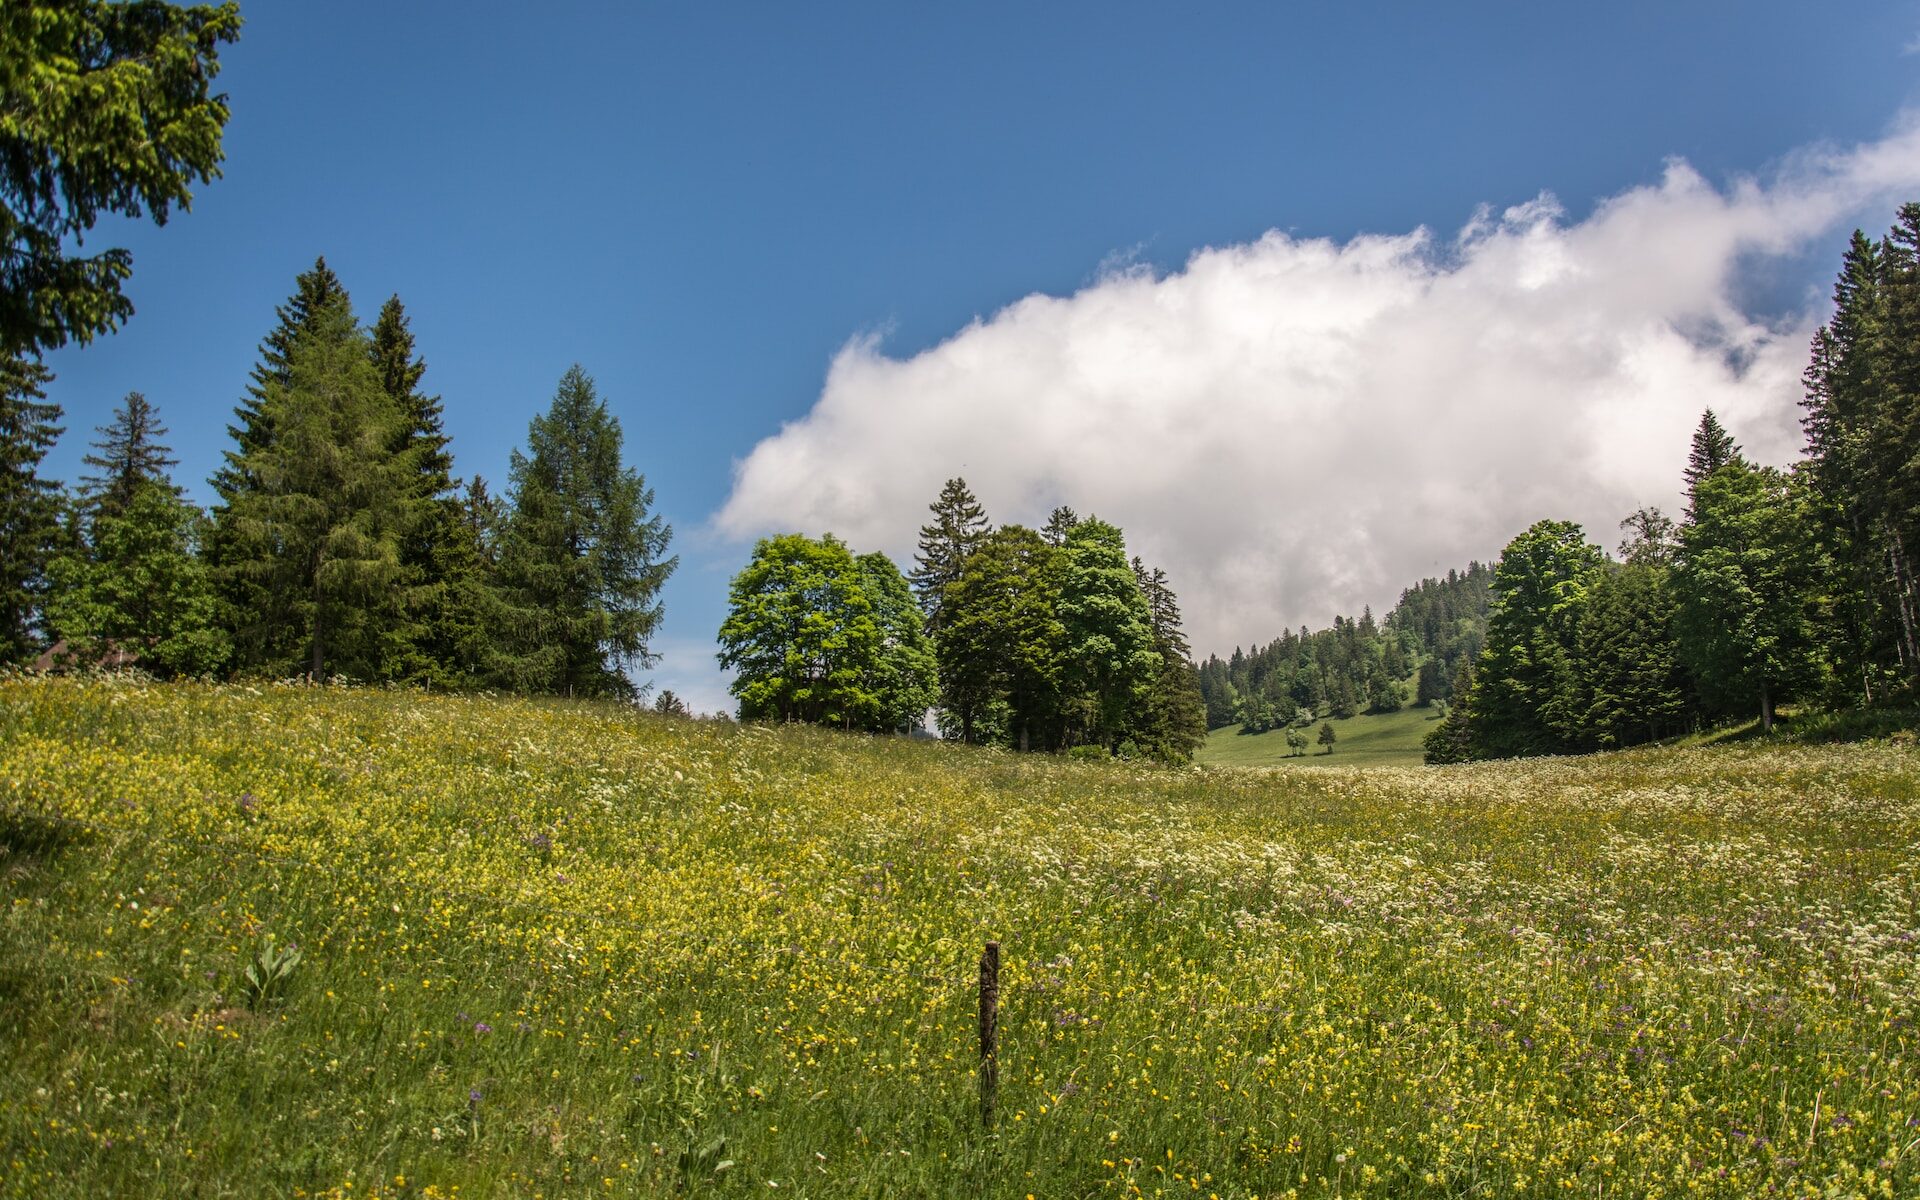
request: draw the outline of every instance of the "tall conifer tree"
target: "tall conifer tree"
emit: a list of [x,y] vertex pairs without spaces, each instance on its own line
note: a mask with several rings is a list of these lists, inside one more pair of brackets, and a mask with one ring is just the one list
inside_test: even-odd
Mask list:
[[247,604],[238,632],[243,665],[273,671],[298,671],[317,681],[336,674],[363,679],[390,678],[402,617],[395,596],[400,577],[399,544],[406,517],[408,476],[403,459],[394,453],[402,416],[380,383],[368,345],[343,291],[303,315],[303,325],[289,340],[282,371],[269,372],[248,441],[228,456],[236,478],[245,482],[219,514],[224,569],[242,585]]
[[960,577],[947,588],[946,622],[936,643],[942,706],[949,735],[974,743],[1001,734],[1020,750],[1058,748],[1064,729],[1059,703],[1065,632],[1058,615],[1063,560],[1061,553],[1028,527],[1008,524],[990,532],[962,564]]
[[1740,448],[1721,424],[1711,409],[1706,409],[1692,438],[1688,464],[1683,473],[1688,498],[1687,521],[1693,520],[1694,498],[1701,483],[1716,470],[1734,461],[1740,455]]
[[1577,748],[1584,717],[1576,671],[1578,627],[1586,596],[1601,572],[1604,556],[1572,521],[1539,521],[1506,547],[1492,577],[1494,603],[1489,615],[1485,646],[1475,667],[1472,694],[1459,702],[1473,710],[1456,723],[1470,731],[1474,756],[1492,758],[1563,752]]
[[263,437],[261,413],[270,385],[289,382],[289,361],[296,338],[312,323],[315,314],[334,303],[347,301],[346,291],[323,257],[318,257],[313,267],[297,276],[295,291],[286,303],[275,308],[277,324],[261,342],[259,360],[252,369],[246,393],[235,410],[235,423],[228,426],[228,433],[235,443],[211,481],[225,503],[250,485],[240,464],[247,453],[258,447]]
[[[1898,303],[1903,278],[1910,287],[1915,276],[1911,243],[1919,230],[1911,230],[1903,244],[1899,227],[1879,243],[1855,231],[1834,289],[1834,316],[1815,336],[1805,381],[1804,417],[1815,518],[1832,559],[1834,604],[1827,640],[1840,678],[1870,700],[1888,684],[1912,684],[1920,667],[1920,598],[1910,551],[1920,533],[1915,523],[1911,459],[1920,446],[1915,410],[1920,388],[1910,377],[1903,387],[1900,363],[1920,336],[1920,312]],[[1920,225],[1920,207],[1908,206],[1901,211],[1906,225]]]
[[938,638],[942,622],[943,590],[958,578],[964,562],[986,535],[989,527],[983,508],[961,477],[947,480],[936,502],[929,506],[935,520],[921,527],[914,569],[909,577],[926,619],[928,631]]
[[83,463],[101,472],[81,478],[86,505],[95,516],[123,514],[140,485],[154,482],[174,491],[168,472],[178,462],[170,456],[170,448],[161,441],[169,432],[159,422],[157,411],[140,391],[128,392],[109,425],[96,429],[100,437],[92,444],[96,452],[83,456]]
[[1687,721],[1689,681],[1680,659],[1675,633],[1675,604],[1664,567],[1645,562],[1629,564],[1602,574],[1593,586],[1583,608],[1577,632],[1575,661],[1582,691],[1582,744],[1604,750],[1637,744],[1680,731]]
[[1694,520],[1683,533],[1683,555],[1674,575],[1680,652],[1709,698],[1724,712],[1756,711],[1764,728],[1771,731],[1776,703],[1817,683],[1818,556],[1812,539],[1802,483],[1782,473],[1736,460],[1700,483]]
[[1068,533],[1080,522],[1080,518],[1071,506],[1061,505],[1053,509],[1045,525],[1041,531],[1041,535],[1048,544],[1056,548],[1064,548]]
[[212,565],[234,628],[237,665],[246,670],[267,670],[271,661],[291,672],[296,654],[289,646],[292,633],[291,594],[269,588],[258,568],[259,545],[243,548],[231,542],[241,525],[229,513],[260,495],[263,481],[252,473],[271,436],[264,410],[270,386],[284,389],[289,382],[289,360],[296,342],[311,326],[317,313],[336,303],[350,303],[347,293],[323,258],[317,258],[313,267],[297,275],[293,295],[275,309],[276,324],[263,339],[244,394],[234,410],[234,421],[226,427],[232,442],[209,481],[217,497],[203,551]]
[[59,405],[45,402],[45,385],[53,376],[37,359],[0,353],[0,664],[23,662],[39,651],[42,636],[38,614],[47,589],[46,565],[62,543],[61,488],[37,473],[45,454],[61,434]]
[[663,616],[657,594],[678,561],[664,556],[672,532],[660,517],[649,512],[654,496],[640,475],[622,463],[622,428],[597,395],[593,382],[576,363],[562,377],[550,409],[530,424],[527,453],[512,454],[509,510],[500,548],[500,572],[511,614],[505,640],[493,663],[508,685],[524,690],[576,696],[637,694],[627,669],[651,666],[656,658],[648,645]]
[[1147,606],[1149,630],[1161,664],[1132,718],[1131,737],[1147,755],[1175,762],[1186,762],[1205,740],[1207,728],[1206,704],[1200,692],[1198,670],[1191,661],[1189,640],[1184,635],[1178,601],[1164,569],[1148,568],[1137,555],[1131,565]]
[[381,384],[401,415],[394,450],[407,473],[406,512],[400,543],[402,589],[409,613],[400,676],[440,686],[466,686],[476,683],[483,668],[490,595],[479,542],[458,493],[440,399],[420,387],[427,365],[419,355],[404,306],[397,295],[387,299],[370,333],[370,349]]

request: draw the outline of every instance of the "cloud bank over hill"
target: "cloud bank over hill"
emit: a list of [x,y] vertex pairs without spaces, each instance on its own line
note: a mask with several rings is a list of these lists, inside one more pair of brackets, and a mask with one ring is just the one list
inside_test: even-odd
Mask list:
[[1819,263],[1804,312],[1769,320],[1742,307],[1742,271],[1856,224],[1884,230],[1900,200],[1920,198],[1920,119],[1910,115],[1877,143],[1800,151],[1767,176],[1715,187],[1684,162],[1669,161],[1658,183],[1626,190],[1574,222],[1550,196],[1476,217],[1450,238],[1424,230],[1336,242],[1270,233],[1250,244],[1201,249],[1176,273],[1116,268],[1072,296],[1029,295],[911,358],[889,358],[877,337],[855,337],[836,354],[812,411],[759,443],[741,463],[715,526],[730,538],[784,530],[835,531],[858,549],[883,549],[906,565],[927,507],[947,477],[964,475],[996,522],[1039,523],[1058,502],[1121,524],[1133,550],[1172,574],[1198,654],[1271,638],[1287,625],[1324,625],[1334,613],[1389,605],[1402,585],[1476,557],[1487,559],[1535,518],[1575,519],[1610,547],[1620,518],[1644,503],[1675,509],[1687,438],[1703,407],[1713,407],[1755,458],[1782,464],[1799,454],[1799,377],[1836,263]]

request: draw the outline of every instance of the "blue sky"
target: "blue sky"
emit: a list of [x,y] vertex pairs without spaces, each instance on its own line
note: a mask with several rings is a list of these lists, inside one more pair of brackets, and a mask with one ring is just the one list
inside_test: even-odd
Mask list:
[[[769,6],[309,4],[252,0],[220,80],[233,105],[224,175],[167,226],[104,224],[88,242],[133,249],[135,318],[118,334],[50,356],[69,429],[48,471],[73,478],[86,436],[130,388],[159,404],[188,485],[201,500],[258,344],[297,272],[324,253],[369,319],[388,293],[401,294],[446,410],[459,470],[503,483],[507,457],[569,363],[582,362],[626,427],[628,453],[678,534],[659,678],[711,709],[725,700],[709,655],[729,576],[779,514],[836,525],[898,555],[941,478],[963,471],[996,480],[992,515],[1019,520],[1050,496],[1125,514],[1128,532],[1170,564],[1210,651],[1391,597],[1440,554],[1497,554],[1505,513],[1465,522],[1430,555],[1379,545],[1384,510],[1349,504],[1315,520],[1367,553],[1281,556],[1235,576],[1191,532],[1248,507],[1247,497],[1209,511],[1205,469],[1162,481],[1161,500],[1131,508],[1125,482],[1086,475],[1069,442],[1015,470],[986,442],[954,455],[937,422],[893,428],[877,406],[964,408],[968,389],[1034,388],[1022,402],[1045,407],[1067,392],[1021,367],[1051,326],[1004,315],[1025,296],[1059,297],[1073,329],[1133,298],[1163,314],[1177,293],[1112,286],[1114,279],[1177,282],[1201,250],[1256,245],[1267,232],[1353,251],[1355,238],[1430,229],[1444,251],[1485,205],[1515,246],[1580,234],[1606,200],[1661,186],[1669,159],[1684,159],[1735,223],[1743,177],[1771,195],[1793,190],[1808,154],[1877,146],[1888,152],[1920,90],[1920,5],[1214,5],[1194,13],[1147,5]],[[1825,169],[1827,208],[1728,248],[1729,277],[1668,324],[1738,325],[1728,344],[1799,335],[1831,276],[1836,248],[1855,222],[1884,227],[1904,179],[1894,167]],[[1392,443],[1396,418],[1350,395],[1275,426],[1274,480],[1316,478],[1324,414],[1341,411]],[[752,497],[735,494],[735,464],[796,421],[787,477],[758,470]],[[1138,414],[1126,383],[1149,373],[1122,356],[1088,404]],[[1236,341],[1195,334],[1172,342],[1211,355],[1184,369],[1233,378]],[[1621,362],[1672,381],[1694,378],[1631,338]],[[1170,438],[1206,419],[1204,390],[1160,414]],[[1453,285],[1431,249],[1407,286],[1430,293]],[[1767,392],[1778,427],[1779,381],[1736,374],[1713,385]],[[1697,418],[1678,381],[1667,386],[1673,423]],[[824,508],[797,489],[859,484]],[[822,402],[832,366],[848,384],[845,404]],[[1502,214],[1545,193],[1559,212]],[[1633,490],[1610,475],[1593,512]],[[1284,264],[1259,276],[1278,289],[1297,276]],[[1442,501],[1418,520],[1447,523]]]

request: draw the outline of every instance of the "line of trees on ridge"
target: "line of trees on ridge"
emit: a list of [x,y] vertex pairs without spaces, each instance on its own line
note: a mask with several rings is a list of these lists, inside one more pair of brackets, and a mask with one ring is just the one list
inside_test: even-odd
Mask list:
[[1041,531],[1015,524],[993,527],[963,479],[950,479],[931,506],[910,578],[882,554],[855,555],[837,538],[793,534],[763,539],[731,586],[729,614],[719,633],[721,665],[734,671],[742,717],[805,720],[876,731],[916,729],[931,706],[942,734],[957,741],[1020,749],[1186,761],[1206,736],[1205,710],[1176,598],[1165,572],[1128,557],[1123,532],[1113,524],[1058,507]]
[[22,664],[44,655],[83,665],[131,660],[161,676],[244,674],[593,696],[637,694],[628,670],[654,661],[647,645],[663,615],[656,595],[676,563],[666,552],[671,536],[642,477],[622,463],[622,430],[578,365],[562,376],[549,409],[530,423],[526,450],[513,453],[506,495],[493,497],[482,478],[456,478],[440,399],[422,390],[425,369],[399,297],[388,299],[371,328],[360,324],[345,288],[323,259],[301,275],[265,340],[230,431],[233,441],[211,483],[219,501],[204,513],[174,483],[161,415],[139,392],[128,394],[84,460],[94,470],[72,491],[37,474],[40,461],[61,432],[59,408],[44,399],[50,374],[35,354],[0,356],[0,663]]
[[1359,618],[1336,616],[1330,629],[1288,631],[1268,644],[1235,649],[1227,659],[1210,655],[1198,670],[1208,729],[1237,725],[1243,735],[1310,726],[1322,717],[1350,718],[1361,712],[1390,714],[1411,703],[1426,706],[1451,700],[1456,676],[1478,653],[1484,638],[1493,569],[1476,561],[1443,577],[1425,579],[1404,591],[1393,611],[1380,623],[1367,607]]
[[1833,709],[1911,700],[1920,684],[1920,599],[1913,554],[1920,545],[1920,204],[1906,204],[1883,239],[1854,233],[1834,289],[1834,316],[1814,336],[1803,401],[1807,457],[1784,470],[1753,464],[1710,410],[1693,435],[1685,473],[1687,507],[1678,522],[1647,508],[1621,523],[1628,535],[1613,562],[1571,522],[1539,521],[1507,547],[1495,569],[1487,636],[1449,717],[1427,738],[1427,758],[1434,763],[1627,746],[1723,720],[1754,717],[1769,732],[1784,700]]

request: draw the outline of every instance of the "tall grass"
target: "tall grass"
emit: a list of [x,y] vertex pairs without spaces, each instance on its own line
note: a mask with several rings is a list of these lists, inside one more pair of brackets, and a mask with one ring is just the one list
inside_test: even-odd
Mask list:
[[[1394,1196],[1912,1195],[1920,1191],[1915,937],[1920,937],[1919,764],[1904,747],[1730,746],[1443,769],[1260,772],[1108,767],[812,732],[669,721],[611,707],[382,692],[12,680],[0,685],[0,1191],[13,1196],[1109,1195]],[[990,936],[1006,947],[998,1122],[982,1129],[974,1080],[972,963]],[[292,946],[300,958],[263,996],[249,982]]]

